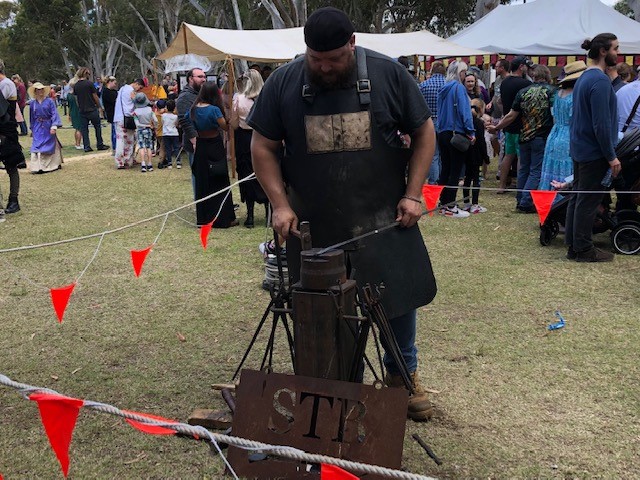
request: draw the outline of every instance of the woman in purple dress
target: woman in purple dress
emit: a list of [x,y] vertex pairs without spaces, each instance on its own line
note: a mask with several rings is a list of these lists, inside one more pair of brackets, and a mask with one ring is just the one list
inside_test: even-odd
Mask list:
[[56,135],[57,128],[62,125],[55,102],[49,96],[50,87],[44,86],[41,82],[37,82],[29,88],[29,94],[33,99],[30,103],[29,117],[33,140],[31,150],[30,169],[32,173],[45,173],[61,169],[62,157],[61,146]]

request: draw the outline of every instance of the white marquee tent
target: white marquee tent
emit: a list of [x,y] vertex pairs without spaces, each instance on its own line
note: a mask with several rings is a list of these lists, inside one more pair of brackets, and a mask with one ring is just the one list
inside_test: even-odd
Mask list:
[[614,33],[620,41],[620,54],[629,55],[640,54],[640,23],[625,16],[598,0],[537,0],[526,4],[516,5],[501,5],[474,24],[448,39],[458,44],[502,54],[547,55],[581,55],[586,53],[580,47],[585,38],[592,38],[599,33],[608,32]]
[[[168,48],[157,58],[163,60],[189,53],[203,56],[212,61],[220,61],[228,57],[260,62],[286,62],[294,58],[297,54],[305,51],[303,27],[272,30],[229,30],[204,27],[183,23],[178,33]],[[472,47],[462,47],[426,31],[417,32],[390,34],[376,34],[356,33],[356,44],[379,52],[392,57],[418,55],[446,57],[481,55],[488,53]]]

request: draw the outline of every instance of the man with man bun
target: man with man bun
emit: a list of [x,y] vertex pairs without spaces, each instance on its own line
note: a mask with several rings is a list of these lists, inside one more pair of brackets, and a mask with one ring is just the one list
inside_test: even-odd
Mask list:
[[[610,80],[606,73],[607,67],[616,66],[619,44],[616,36],[611,33],[602,33],[590,40],[586,39],[581,48],[587,50],[591,65],[578,79],[573,90],[573,114],[570,129],[570,155],[573,161],[574,171],[574,188],[577,192],[600,191],[606,189],[601,183],[610,168],[613,178],[621,172],[621,165],[615,153],[618,131],[617,99]],[[603,193],[578,193],[571,195],[567,210],[565,228],[565,242],[568,247],[567,258],[579,262],[608,262],[614,260],[614,255],[595,247],[592,240],[592,230],[598,207],[602,199]]]

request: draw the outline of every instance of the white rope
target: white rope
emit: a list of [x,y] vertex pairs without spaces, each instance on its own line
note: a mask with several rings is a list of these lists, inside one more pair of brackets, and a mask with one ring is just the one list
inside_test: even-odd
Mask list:
[[78,283],[81,278],[85,273],[96,258],[101,246],[103,240],[105,235],[101,235],[96,249],[91,259],[82,272],[80,273],[75,282]]
[[220,190],[200,199],[191,202],[169,211],[158,214],[148,218],[137,221],[127,225],[110,230],[78,237],[34,245],[29,245],[18,247],[0,249],[0,253],[7,253],[11,252],[29,250],[59,245],[113,234],[168,215],[205,201],[216,196],[229,191],[235,186],[247,181],[255,179],[255,173],[252,174]]
[[[96,411],[134,420],[142,423],[174,430],[179,433],[196,438],[206,438],[212,443],[235,478],[238,478],[222,453],[218,443],[225,443],[246,450],[265,452],[271,455],[312,464],[325,464],[334,465],[349,471],[359,473],[369,473],[396,479],[409,480],[436,480],[430,477],[414,474],[384,467],[346,460],[319,454],[310,454],[293,447],[272,445],[238,437],[215,433],[200,426],[194,426],[182,423],[170,423],[157,420],[133,413],[123,411],[111,405],[93,401],[84,400],[84,406]],[[0,384],[16,389],[27,399],[31,393],[48,393],[54,395],[62,395],[51,389],[33,386],[16,382],[0,373]]]
[[39,289],[49,291],[50,287],[45,286],[34,281],[15,268],[3,259],[1,257],[0,260],[4,266],[6,268],[12,272],[20,278],[26,282]]
[[169,217],[169,213],[167,213],[164,218],[161,228],[154,241],[152,245],[156,245],[160,237],[164,230],[166,224]]

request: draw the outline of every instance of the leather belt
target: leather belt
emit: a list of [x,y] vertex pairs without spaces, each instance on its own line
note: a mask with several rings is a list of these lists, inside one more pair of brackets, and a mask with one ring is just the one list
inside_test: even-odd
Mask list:
[[219,136],[219,132],[218,129],[210,129],[212,130],[208,130],[198,131],[198,138],[214,138]]

